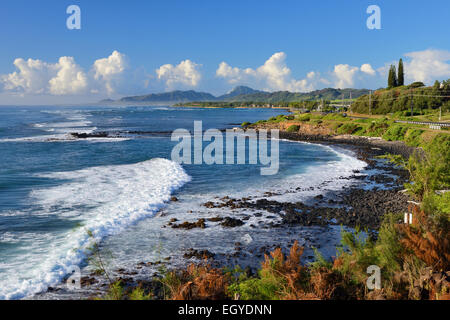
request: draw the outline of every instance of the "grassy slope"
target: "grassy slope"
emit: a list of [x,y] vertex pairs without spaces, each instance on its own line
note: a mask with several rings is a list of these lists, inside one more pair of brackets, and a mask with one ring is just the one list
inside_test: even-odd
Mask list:
[[[403,141],[410,146],[418,147],[430,142],[437,134],[449,134],[450,132],[446,127],[441,130],[434,130],[425,125],[395,123],[394,120],[405,120],[418,121],[425,120],[429,121],[437,117],[437,114],[429,114],[428,117],[421,116],[407,117],[383,116],[368,116],[361,114],[351,114],[346,117],[338,113],[323,115],[319,113],[294,113],[294,115],[286,116],[281,115],[267,120],[258,121],[254,125],[269,123],[280,123],[289,121],[294,126],[298,126],[301,128],[302,124],[312,124],[318,126],[330,128],[335,134],[349,134],[359,136],[380,137],[388,141]],[[443,120],[448,119],[450,115],[444,113]],[[292,127],[289,131],[295,131]]]

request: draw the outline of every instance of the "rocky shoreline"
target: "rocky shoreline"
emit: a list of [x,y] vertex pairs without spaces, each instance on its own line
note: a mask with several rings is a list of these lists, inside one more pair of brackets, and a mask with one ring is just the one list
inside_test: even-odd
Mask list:
[[[409,197],[401,191],[408,178],[407,172],[375,157],[388,152],[405,156],[414,152],[409,147],[399,144],[373,139],[327,136],[309,136],[280,132],[280,138],[284,139],[336,145],[342,148],[349,149],[356,154],[357,158],[366,162],[367,166],[362,172],[356,171],[352,176],[339,178],[354,181],[352,185],[338,191],[321,193],[305,202],[284,202],[270,199],[277,195],[267,191],[263,198],[250,196],[238,199],[227,197],[212,199],[202,204],[207,210],[223,210],[225,215],[212,214],[208,217],[199,217],[193,221],[186,221],[170,218],[163,227],[188,232],[214,227],[218,227],[229,233],[236,233],[243,226],[248,226],[254,230],[267,230],[269,236],[266,240],[254,241],[248,232],[234,243],[234,250],[220,252],[207,247],[188,247],[180,253],[185,265],[208,258],[214,266],[221,267],[238,265],[248,269],[250,273],[254,272],[267,253],[277,247],[281,247],[283,251],[287,250],[295,240],[302,239],[301,245],[305,247],[305,262],[314,260],[314,248],[332,252],[326,255],[331,256],[339,240],[341,227],[353,229],[358,226],[369,231],[375,235],[385,214],[389,212],[399,213],[407,210]],[[175,254],[156,261],[142,261],[132,270],[119,269],[114,271],[114,278],[129,287],[139,285],[162,293],[159,280],[162,275],[160,268],[166,269],[181,268],[171,264],[177,258]],[[86,298],[100,294],[107,289],[108,283],[92,273],[81,278],[82,287],[91,288],[83,292],[82,297]],[[145,278],[135,278],[138,273],[147,268],[149,277]],[[379,171],[383,173],[368,175],[369,171]],[[49,292],[53,292],[65,289],[49,288]],[[175,196],[170,201],[179,201]],[[295,192],[303,192],[300,187]],[[163,218],[168,213],[161,213]],[[362,187],[370,184],[370,188]],[[157,298],[163,298],[156,293]]]
[[294,141],[304,141],[318,143],[322,143],[346,145],[355,146],[361,149],[363,148],[370,149],[369,153],[373,155],[382,155],[387,153],[399,155],[403,156],[406,160],[415,150],[421,150],[414,147],[408,146],[402,141],[386,141],[381,138],[368,137],[349,135],[325,135],[315,134],[295,133],[291,133],[283,131],[280,131],[279,138]]

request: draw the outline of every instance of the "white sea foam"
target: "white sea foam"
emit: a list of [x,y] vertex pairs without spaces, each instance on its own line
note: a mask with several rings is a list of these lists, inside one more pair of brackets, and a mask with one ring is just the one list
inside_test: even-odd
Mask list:
[[[16,138],[10,138],[0,139],[0,143],[13,142],[40,142],[38,143],[47,142],[81,142],[85,141],[90,142],[100,142],[104,143],[109,142],[120,142],[124,141],[131,140],[131,138],[121,137],[111,137],[105,138],[95,137],[91,137],[83,139],[79,139],[67,133],[62,133],[60,134],[42,135],[36,136]],[[86,133],[88,134],[93,132],[95,130],[72,130],[68,132]]]
[[81,121],[69,121],[57,122],[43,123],[39,123],[33,124],[34,127],[39,128],[45,128],[43,127],[49,128],[47,127],[54,128],[58,128],[79,127],[84,127],[88,126],[93,122],[89,121],[86,121],[82,118],[81,117],[77,119]]
[[[291,202],[303,201],[314,196],[321,194],[327,191],[334,191],[342,189],[345,186],[352,184],[355,181],[344,179],[356,174],[353,172],[362,170],[368,165],[363,161],[357,159],[351,151],[334,146],[320,145],[322,147],[337,155],[337,159],[320,165],[313,164],[304,172],[290,175],[277,181],[269,180],[257,186],[257,191],[254,186],[247,189],[242,189],[238,194],[232,196],[241,197],[250,195],[258,197],[267,197],[263,192],[269,191],[275,194],[281,194],[271,197],[272,200]],[[292,143],[311,144],[306,142],[299,142],[283,140]]]
[[[301,188],[301,196],[302,200],[319,194],[323,194],[326,191],[335,191],[353,183],[353,181],[339,178],[347,178],[355,174],[355,171],[360,171],[367,167],[367,163],[356,158],[353,152],[334,146],[333,147],[321,145],[325,148],[334,153],[338,156],[338,160],[328,162],[325,164],[317,166],[313,166],[304,173],[293,175],[285,179],[279,186],[281,188],[291,187],[291,190]],[[299,201],[298,193],[288,193],[278,197],[274,197],[274,200],[285,201]],[[295,143],[306,143],[304,142],[292,142]]]
[[167,159],[154,159],[135,164],[97,167],[69,172],[51,173],[39,176],[51,179],[61,180],[61,184],[53,187],[34,190],[31,194],[32,202],[40,206],[42,211],[51,217],[67,220],[81,221],[82,226],[69,231],[51,232],[33,232],[32,241],[27,233],[13,240],[24,243],[25,248],[15,257],[9,257],[8,264],[1,264],[0,283],[0,299],[20,299],[45,290],[50,286],[57,284],[69,271],[70,266],[79,264],[84,260],[88,247],[92,245],[93,239],[88,236],[87,230],[91,231],[95,240],[99,240],[107,236],[118,232],[139,220],[153,215],[169,200],[171,193],[191,179],[179,165]]
[[[57,142],[74,141],[78,140],[69,134],[75,132],[89,134],[97,130],[97,127],[91,126],[92,122],[87,120],[84,114],[76,114],[66,117],[70,121],[50,122],[38,123],[32,124],[32,127],[47,132],[51,132],[54,134],[44,135],[37,135],[25,137],[0,139],[0,142]],[[57,113],[61,115],[65,113]],[[119,141],[114,139],[111,141]]]
[[3,142],[3,143],[12,142],[60,142],[75,141],[77,140],[73,137],[67,134],[50,134],[48,135],[39,135],[26,137],[12,138],[8,138],[0,139],[0,143]]

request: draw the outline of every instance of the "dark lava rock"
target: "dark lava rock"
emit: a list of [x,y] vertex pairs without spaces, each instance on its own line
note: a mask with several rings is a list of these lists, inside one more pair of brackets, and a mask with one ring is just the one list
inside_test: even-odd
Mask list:
[[209,201],[209,202],[204,203],[203,206],[205,206],[207,208],[215,208],[216,206],[214,202]]
[[202,229],[206,228],[205,219],[201,218],[203,219],[200,219],[196,222],[187,222],[187,221],[180,224],[175,224],[171,226],[173,228],[178,229],[176,228],[191,230],[189,229],[198,228],[202,228]]
[[177,202],[178,200],[178,198],[174,196],[173,195],[170,199],[170,201]]
[[222,223],[220,224],[224,227],[228,227],[231,228],[241,226],[245,223],[241,220],[229,217],[226,217]]
[[218,222],[224,220],[224,218],[222,217],[217,216],[217,217],[208,218],[207,220],[211,222]]
[[187,250],[183,256],[184,258],[189,259],[193,257],[198,259],[202,259],[206,258],[210,259],[214,257],[215,255],[209,251],[207,250],[198,250],[191,248]]
[[69,134],[75,138],[79,139],[96,138],[106,138],[110,137],[108,133],[106,132],[98,132],[94,133],[71,133]]
[[98,282],[99,281],[94,278],[95,277],[91,277],[85,276],[87,277],[82,277],[80,281],[81,286],[83,287],[90,286]]

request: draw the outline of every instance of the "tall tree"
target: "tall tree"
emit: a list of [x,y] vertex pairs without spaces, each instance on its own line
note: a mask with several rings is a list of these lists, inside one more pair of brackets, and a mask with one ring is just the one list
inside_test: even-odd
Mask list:
[[388,79],[388,88],[393,88],[397,86],[397,80],[396,69],[394,65],[391,65],[389,72]]
[[404,70],[402,58],[400,58],[398,66],[398,81],[397,85],[399,86],[403,86],[404,84]]

